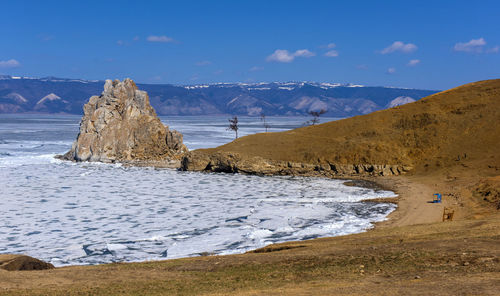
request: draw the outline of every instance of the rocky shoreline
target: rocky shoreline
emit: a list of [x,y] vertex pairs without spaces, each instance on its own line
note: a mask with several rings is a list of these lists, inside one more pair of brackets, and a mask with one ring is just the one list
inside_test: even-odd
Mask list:
[[180,169],[186,171],[198,171],[251,174],[260,175],[321,175],[329,177],[370,176],[380,176],[401,175],[411,171],[412,167],[408,165],[372,164],[348,164],[322,163],[314,164],[298,162],[274,160],[270,160],[259,157],[243,157],[237,153],[224,152],[206,153],[201,149],[196,151],[188,152],[182,159]]
[[0,254],[0,270],[13,271],[41,270],[50,269],[56,268],[51,264],[29,256],[24,255],[8,254]]

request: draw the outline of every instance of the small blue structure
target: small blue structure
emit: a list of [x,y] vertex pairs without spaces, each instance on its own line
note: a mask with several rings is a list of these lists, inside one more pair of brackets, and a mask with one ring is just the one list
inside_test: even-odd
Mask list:
[[442,197],[440,193],[438,193],[434,194],[435,198],[434,196],[433,203],[441,203]]

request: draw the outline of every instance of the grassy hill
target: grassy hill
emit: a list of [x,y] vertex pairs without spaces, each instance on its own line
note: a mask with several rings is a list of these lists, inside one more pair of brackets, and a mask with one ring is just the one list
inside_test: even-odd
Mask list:
[[[325,168],[342,165],[363,165],[363,169],[370,170],[370,165],[398,165],[410,168],[417,172],[473,161],[475,165],[487,165],[498,166],[500,158],[500,95],[500,80],[489,80],[469,84],[432,95],[410,104],[365,115],[279,133],[263,133],[240,138],[228,144],[215,148],[194,151],[187,159],[204,158],[212,162],[212,168],[215,168],[213,155],[230,154],[243,158],[259,157],[266,160],[321,165]],[[190,167],[188,160],[186,169],[204,170],[203,163]]]

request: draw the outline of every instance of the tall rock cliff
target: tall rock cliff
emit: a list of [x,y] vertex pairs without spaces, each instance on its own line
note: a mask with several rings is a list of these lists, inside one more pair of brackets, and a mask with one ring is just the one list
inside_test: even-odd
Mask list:
[[64,159],[79,161],[119,162],[154,161],[164,161],[177,158],[188,150],[182,142],[182,134],[163,125],[150,104],[148,94],[144,91],[140,91],[131,79],[126,79],[122,82],[106,80],[104,90],[100,96],[92,96],[84,107],[84,113],[80,125],[80,131],[70,151],[63,156]]

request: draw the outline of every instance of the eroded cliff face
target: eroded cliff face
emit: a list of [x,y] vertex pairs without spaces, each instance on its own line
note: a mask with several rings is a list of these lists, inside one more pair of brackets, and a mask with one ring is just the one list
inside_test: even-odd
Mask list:
[[63,156],[64,159],[79,161],[116,162],[156,161],[165,161],[178,158],[188,150],[182,142],[182,134],[167,127],[163,125],[150,104],[148,94],[144,91],[140,91],[131,79],[126,79],[122,82],[106,80],[104,90],[100,96],[92,96],[84,107],[84,114],[81,121],[79,134],[70,151]]
[[236,153],[221,152],[211,153],[206,153],[202,151],[193,151],[188,153],[183,157],[180,170],[191,171],[221,172],[230,173],[239,173],[261,175],[317,175],[335,177],[343,177],[359,175],[385,176],[405,174],[414,168],[408,165],[374,164],[338,164],[326,162],[314,164],[308,163],[265,159],[261,157],[246,157]]

